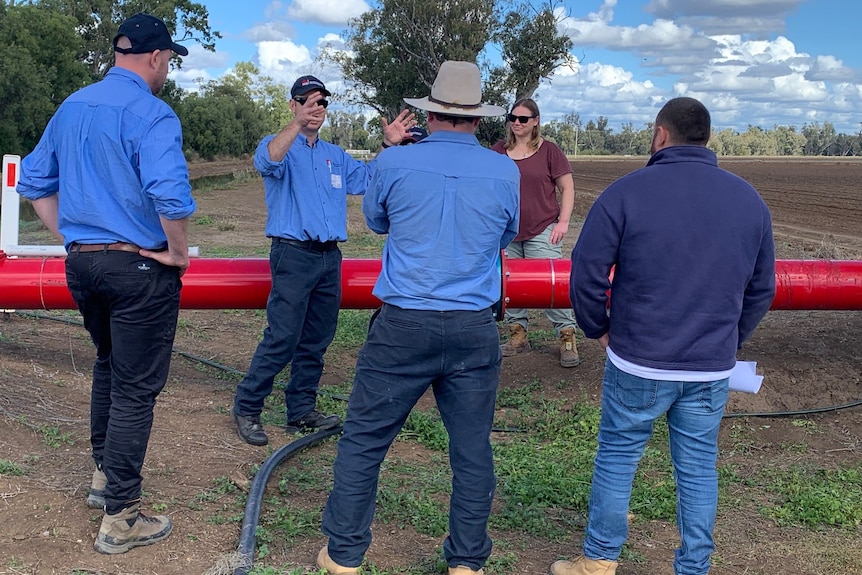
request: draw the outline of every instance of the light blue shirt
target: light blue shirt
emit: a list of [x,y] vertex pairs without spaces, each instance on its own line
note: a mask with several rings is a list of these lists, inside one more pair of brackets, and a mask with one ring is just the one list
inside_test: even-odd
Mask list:
[[299,134],[281,162],[271,162],[268,145],[275,135],[266,136],[258,145],[254,158],[254,165],[263,177],[267,210],[266,236],[305,241],[310,240],[324,242],[332,240],[347,241],[347,215],[346,194],[360,195],[365,193],[373,170],[374,161],[368,164],[354,159],[340,147],[319,139],[311,147],[303,134]]
[[501,273],[497,264],[500,253],[517,234],[519,221],[519,191],[520,173],[515,163],[507,157],[482,147],[474,135],[449,131],[437,131],[416,144],[384,150],[377,158],[377,166],[362,205],[368,227],[379,234],[389,234],[383,250],[382,269],[372,294],[384,302],[405,309],[443,311],[463,310],[476,311],[488,308],[499,300],[501,295]]
[[171,220],[186,218],[195,212],[196,205],[191,193],[187,164],[182,151],[182,135],[180,122],[170,106],[153,95],[147,84],[138,74],[114,66],[103,80],[75,92],[63,102],[47,126],[37,147],[23,159],[17,192],[32,201],[59,193],[58,225],[67,249],[71,243],[98,243],[129,242],[148,249],[160,249],[168,245],[159,217]]

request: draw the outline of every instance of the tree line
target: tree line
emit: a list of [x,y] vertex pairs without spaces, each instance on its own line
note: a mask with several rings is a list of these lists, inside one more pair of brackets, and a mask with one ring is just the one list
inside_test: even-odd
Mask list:
[[[338,65],[350,88],[336,98],[342,109],[331,109],[320,136],[347,149],[377,151],[382,138],[379,115],[394,117],[403,106],[402,96],[428,93],[440,63],[448,59],[477,61],[486,77],[484,100],[507,107],[517,98],[531,96],[543,79],[551,78],[555,70],[570,63],[572,42],[558,32],[554,0],[535,6],[528,0],[379,0],[373,9],[350,21],[345,36],[350,53],[326,49],[320,57]],[[213,51],[221,33],[210,28],[206,6],[187,0],[0,0],[0,152],[25,154],[32,150],[59,104],[73,91],[102,78],[112,64],[112,39],[123,19],[144,10],[161,18],[173,29],[186,30],[185,40],[199,43],[204,49]],[[174,109],[182,122],[185,151],[190,159],[240,156],[252,152],[262,136],[278,131],[290,118],[288,86],[262,74],[252,62],[241,62],[222,78],[201,84],[197,90],[184,90],[169,80],[160,95]],[[721,155],[862,155],[862,129],[856,134],[838,134],[832,124],[806,123],[802,128],[775,126],[770,130],[750,125],[744,133],[729,129],[715,131],[709,146]],[[543,135],[558,144],[568,155],[591,154],[648,155],[653,126],[625,124],[617,131],[609,127],[606,116],[584,121],[574,112],[542,125]],[[478,137],[486,146],[494,143],[506,133],[502,118],[482,121]],[[175,56],[174,67],[182,67],[182,60]],[[358,109],[374,110],[368,114],[349,111]]]

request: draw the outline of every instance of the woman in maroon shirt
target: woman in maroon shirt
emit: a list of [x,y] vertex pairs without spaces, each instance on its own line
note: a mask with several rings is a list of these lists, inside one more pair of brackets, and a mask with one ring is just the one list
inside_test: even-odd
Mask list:
[[[574,204],[574,186],[571,165],[559,146],[540,137],[540,110],[533,99],[524,98],[516,101],[507,117],[507,137],[493,146],[493,150],[507,155],[516,162],[521,174],[520,195],[520,220],[519,233],[506,249],[508,258],[560,259],[562,255],[562,241],[569,229],[569,223]],[[574,367],[580,363],[575,340],[575,319],[571,308],[544,310],[560,339],[560,363],[562,367]],[[504,318],[510,329],[510,339],[502,347],[503,356],[507,357],[531,349],[527,338],[528,320],[528,309],[507,309]],[[560,200],[556,199],[559,188]]]

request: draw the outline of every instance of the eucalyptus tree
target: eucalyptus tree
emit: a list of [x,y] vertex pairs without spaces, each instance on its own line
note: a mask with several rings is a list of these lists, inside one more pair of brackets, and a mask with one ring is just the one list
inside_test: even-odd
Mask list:
[[[174,38],[180,42],[197,41],[205,50],[214,51],[216,39],[221,38],[220,32],[211,30],[208,20],[208,11],[204,4],[187,0],[38,0],[37,5],[70,17],[76,21],[76,28],[83,41],[82,61],[86,63],[94,80],[101,79],[107,72],[113,60],[113,48],[112,41],[122,21],[139,12],[145,12],[161,18],[174,33]],[[174,66],[181,67],[182,58],[174,54]]]
[[567,61],[571,42],[557,29],[558,13],[551,4],[536,9],[526,0],[380,0],[375,8],[350,21],[346,36],[348,51],[330,54],[352,85],[347,94],[350,103],[372,108],[392,118],[403,106],[402,97],[427,95],[441,63],[446,60],[476,61],[485,72],[486,88],[485,101],[503,104],[515,97],[532,94],[542,78],[548,78],[560,64]]
[[78,60],[82,47],[80,38],[75,32],[73,20],[36,4],[9,4],[0,2],[0,153],[26,154],[34,148],[50,118],[60,103],[71,93],[89,83],[89,76],[86,69]]

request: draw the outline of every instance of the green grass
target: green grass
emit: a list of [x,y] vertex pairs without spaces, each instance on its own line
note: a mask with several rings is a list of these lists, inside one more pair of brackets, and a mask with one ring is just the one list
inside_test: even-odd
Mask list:
[[345,346],[349,348],[359,348],[365,342],[369,323],[373,310],[365,310],[343,309],[339,311],[338,322],[334,339],[332,345],[333,349],[341,346]]
[[206,248],[205,252],[200,255],[210,258],[230,258],[249,257],[259,254],[254,253],[250,254],[244,250],[229,246],[222,247],[214,247]]
[[70,432],[63,432],[56,426],[46,426],[40,426],[38,430],[42,436],[42,443],[47,446],[53,448],[59,448],[65,445],[74,445],[74,441]]
[[19,465],[9,460],[0,459],[0,476],[22,476],[26,474],[26,470]]
[[818,529],[826,526],[847,529],[854,529],[862,526],[862,464],[855,467],[841,467],[832,470],[818,469],[808,469],[797,466],[782,470],[765,470],[760,475],[763,484],[772,501],[772,506],[761,508],[761,513],[776,520],[779,525],[786,526],[790,525]]

